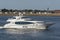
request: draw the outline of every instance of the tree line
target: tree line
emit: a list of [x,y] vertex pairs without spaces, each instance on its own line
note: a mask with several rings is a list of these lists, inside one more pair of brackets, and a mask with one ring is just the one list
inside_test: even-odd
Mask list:
[[2,11],[0,12],[49,12],[54,13],[54,11],[44,10],[40,10],[34,9],[36,10],[28,9],[20,10],[14,9],[16,10],[11,9],[7,9],[5,8],[0,10]]

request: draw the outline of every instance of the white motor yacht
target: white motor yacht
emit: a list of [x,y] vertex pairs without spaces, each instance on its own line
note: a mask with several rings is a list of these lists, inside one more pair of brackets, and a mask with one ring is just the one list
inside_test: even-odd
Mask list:
[[29,18],[21,18],[26,16],[20,15],[18,16],[12,16],[16,19],[11,18],[6,21],[10,23],[5,24],[3,28],[2,26],[1,28],[8,29],[46,29],[51,25],[54,23],[46,23],[43,21],[31,21],[31,19]]

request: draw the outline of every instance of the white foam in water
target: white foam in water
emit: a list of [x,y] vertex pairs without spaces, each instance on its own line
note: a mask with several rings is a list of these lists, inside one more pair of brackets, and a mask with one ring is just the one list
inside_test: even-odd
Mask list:
[[16,34],[14,35],[18,34],[22,35],[21,34],[23,35],[26,34],[32,37],[37,37],[42,35],[42,33],[39,33],[38,29],[37,31],[35,30],[31,31],[30,29],[30,31],[22,30],[6,30],[7,35],[8,34],[13,34],[11,35]]
[[6,28],[5,33],[10,34],[27,34],[27,33],[31,35],[35,34],[33,35],[35,35],[40,31],[32,30],[19,30],[15,29],[17,30],[13,29],[7,29]]
[[6,30],[6,33],[9,34],[24,34],[24,32],[17,30]]

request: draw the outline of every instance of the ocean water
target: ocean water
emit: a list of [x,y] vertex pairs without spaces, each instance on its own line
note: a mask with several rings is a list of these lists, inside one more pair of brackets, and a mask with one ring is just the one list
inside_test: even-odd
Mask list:
[[[10,29],[0,29],[0,40],[60,40],[60,16],[29,16],[28,17],[33,19],[31,20],[36,20],[40,21],[41,20],[47,22],[54,22],[55,24],[51,26],[46,30],[22,30],[16,29],[18,30],[15,29],[11,30],[13,29],[8,30]],[[11,16],[0,16],[0,26],[2,26],[6,24],[7,22],[5,21],[9,18],[11,18]]]

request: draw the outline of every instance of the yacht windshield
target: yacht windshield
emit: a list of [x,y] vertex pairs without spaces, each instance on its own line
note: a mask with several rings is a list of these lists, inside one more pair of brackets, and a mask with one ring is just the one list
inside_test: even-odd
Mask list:
[[15,24],[34,24],[31,22],[15,22]]

